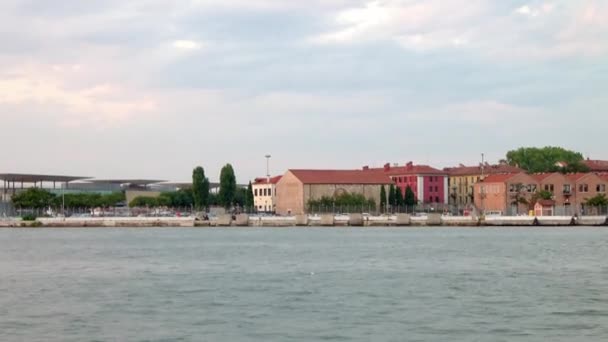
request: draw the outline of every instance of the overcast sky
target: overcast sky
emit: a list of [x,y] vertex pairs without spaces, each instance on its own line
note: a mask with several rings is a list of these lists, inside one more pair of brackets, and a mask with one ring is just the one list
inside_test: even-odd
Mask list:
[[203,165],[212,181],[217,179],[222,164],[233,163],[240,182],[265,174],[265,154],[272,154],[271,173],[281,173],[288,168],[350,168],[411,160],[439,167],[478,162],[483,151],[493,162],[503,157],[506,151],[523,145],[560,145],[583,152],[587,157],[608,159],[608,1],[426,0],[389,0],[369,1],[347,0],[53,0],[1,0],[0,5],[0,102],[1,172],[57,173],[108,178],[157,178],[178,181],[189,180],[193,166]]

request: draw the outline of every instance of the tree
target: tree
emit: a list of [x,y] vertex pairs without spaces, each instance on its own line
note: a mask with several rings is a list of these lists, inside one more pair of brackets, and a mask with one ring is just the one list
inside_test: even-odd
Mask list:
[[396,198],[395,187],[392,183],[389,188],[388,200],[388,204],[392,207],[396,205]]
[[404,199],[401,187],[396,187],[395,196],[395,204],[400,207],[404,205]]
[[48,207],[54,204],[55,195],[46,190],[37,188],[29,188],[27,190],[14,195],[12,198],[13,206],[23,208],[40,209]]
[[226,208],[230,208],[233,204],[235,199],[237,190],[236,179],[233,168],[231,164],[227,164],[221,169],[220,176],[220,180],[219,201],[222,206]]
[[386,208],[387,200],[387,197],[385,187],[386,186],[382,185],[380,191],[380,208],[383,212]]
[[195,209],[200,211],[207,207],[209,203],[209,180],[205,177],[205,173],[203,168],[199,166],[193,170],[193,184],[192,188],[193,202]]
[[588,172],[589,168],[583,163],[583,154],[559,147],[553,147],[549,146],[544,148],[524,147],[510,151],[506,155],[507,161],[510,165],[517,166],[531,173],[550,172]]
[[408,185],[406,188],[405,194],[404,203],[406,206],[413,206],[417,204],[417,202],[416,197],[411,187]]
[[254,198],[253,189],[251,181],[250,181],[247,188],[247,194],[245,203],[245,207],[249,210],[253,210],[252,209],[254,205]]
[[603,207],[608,206],[608,199],[605,194],[598,194],[597,196],[590,198],[586,200],[586,205],[590,206],[599,207]]
[[136,207],[147,207],[152,208],[157,207],[161,205],[159,199],[159,198],[148,197],[144,197],[140,196],[135,198],[129,203],[129,207],[133,208]]

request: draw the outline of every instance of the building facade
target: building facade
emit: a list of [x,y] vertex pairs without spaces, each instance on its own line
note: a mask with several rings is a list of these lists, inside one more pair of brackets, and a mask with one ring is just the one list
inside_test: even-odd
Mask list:
[[448,173],[449,177],[448,181],[449,201],[450,204],[461,206],[466,206],[474,204],[474,185],[480,181],[486,176],[496,174],[514,174],[523,172],[523,169],[505,164],[499,164],[495,165],[485,164],[484,165],[474,166],[467,166],[461,165],[457,167],[445,168],[444,171]]
[[396,187],[400,188],[402,194],[405,195],[407,187],[411,188],[419,204],[448,204],[448,176],[447,172],[433,168],[427,165],[415,165],[411,162],[407,162],[405,166],[392,166],[388,163],[382,168],[377,168],[371,169],[368,167],[364,167],[363,170],[376,172],[381,171],[392,179]]
[[[475,206],[481,211],[503,215],[523,215],[534,209],[536,202],[542,200],[539,196],[541,191],[550,192],[550,200],[543,200],[544,212],[549,212],[553,215],[564,216],[589,214],[589,209],[585,202],[598,195],[605,195],[608,184],[608,180],[593,173],[580,173],[563,175],[559,173],[549,173],[528,175],[524,173],[510,174],[489,175],[482,181],[474,185],[475,199]],[[547,208],[549,202],[553,204],[553,208]]]
[[283,176],[277,176],[270,178],[256,178],[252,184],[252,188],[254,197],[254,202],[255,210],[259,212],[275,212],[276,208],[276,203],[277,193],[276,186],[282,177]]
[[334,198],[342,194],[356,194],[363,195],[366,199],[373,200],[378,206],[380,203],[380,193],[383,186],[388,187],[392,182],[388,176],[381,172],[373,172],[357,170],[288,170],[276,185],[277,196],[276,201],[276,213],[282,215],[295,215],[308,213],[308,203],[312,200],[318,200],[324,197]]

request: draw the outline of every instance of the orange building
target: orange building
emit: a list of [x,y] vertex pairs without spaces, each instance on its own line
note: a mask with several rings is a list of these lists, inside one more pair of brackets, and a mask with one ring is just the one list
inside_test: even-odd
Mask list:
[[538,191],[539,183],[534,177],[522,172],[515,174],[503,174],[489,175],[482,181],[474,185],[474,192],[475,206],[480,210],[488,214],[511,215],[519,215],[528,214],[529,210],[529,204],[532,200],[533,195]]

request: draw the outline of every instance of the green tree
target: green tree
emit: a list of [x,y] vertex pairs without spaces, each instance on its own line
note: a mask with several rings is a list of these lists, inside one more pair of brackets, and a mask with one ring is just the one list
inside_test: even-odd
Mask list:
[[[506,156],[507,161],[510,165],[517,166],[531,173],[550,172],[588,172],[589,168],[583,163],[584,158],[581,153],[569,150],[559,147],[553,147],[549,146],[544,148],[527,147],[523,147],[516,150],[509,151]],[[563,167],[558,164],[565,163]]]
[[395,196],[395,202],[398,207],[399,205],[399,207],[404,205],[404,199],[402,191],[400,187],[396,187]]
[[591,206],[599,207],[603,207],[608,206],[608,199],[605,194],[597,194],[599,195],[593,197],[586,200],[586,205]]
[[147,197],[140,197],[142,196],[134,198],[129,204],[129,207],[133,208],[136,207],[147,207],[152,208],[157,207],[161,205],[159,198]]
[[406,206],[413,206],[417,204],[417,201],[414,193],[411,187],[408,185],[406,188],[405,194],[404,203]]
[[389,188],[388,201],[388,203],[391,207],[396,205],[396,192],[395,187],[392,183]]
[[230,208],[234,204],[235,198],[237,194],[237,189],[235,173],[231,164],[227,164],[221,169],[220,176],[220,188],[218,196],[219,201],[222,206],[226,208]]
[[192,187],[193,203],[196,210],[202,210],[209,205],[209,181],[207,177],[205,177],[205,173],[203,167],[197,166],[193,171],[193,185]]
[[30,188],[15,195],[12,198],[13,206],[23,208],[40,209],[44,208],[54,205],[56,196],[48,191],[43,189],[35,188]]
[[382,211],[386,210],[387,198],[385,187],[383,184],[380,191],[380,206]]
[[246,206],[247,210],[252,210],[254,205],[254,196],[253,189],[251,181],[250,181],[247,188],[247,194],[245,204],[245,208]]

